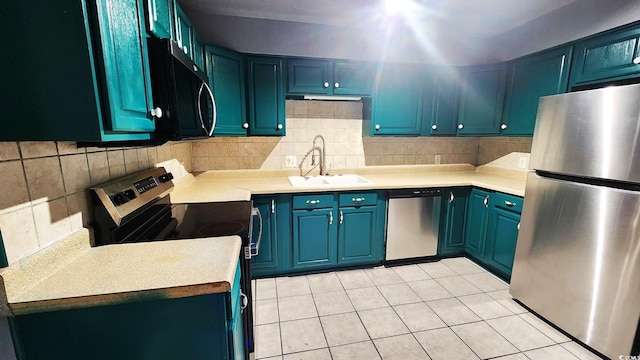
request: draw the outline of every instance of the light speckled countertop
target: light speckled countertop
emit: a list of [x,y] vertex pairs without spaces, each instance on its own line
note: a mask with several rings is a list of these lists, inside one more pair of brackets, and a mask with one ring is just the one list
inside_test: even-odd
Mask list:
[[171,195],[171,202],[178,203],[219,202],[249,200],[252,194],[267,194],[360,190],[374,190],[429,187],[475,186],[519,196],[524,196],[526,175],[526,171],[482,166],[477,168],[471,165],[460,164],[454,165],[381,166],[333,171],[334,175],[352,173],[362,175],[374,183],[368,184],[345,186],[326,186],[293,188],[288,180],[288,175],[299,175],[299,171],[263,171],[259,170],[221,171],[209,171],[196,176],[188,175],[176,181],[176,186]]
[[90,248],[88,231],[84,229],[51,247],[24,259],[18,263],[0,271],[6,303],[0,299],[0,314],[5,316],[64,309],[122,303],[141,300],[175,298],[224,292],[229,291],[233,283],[242,241],[238,236],[110,245]]

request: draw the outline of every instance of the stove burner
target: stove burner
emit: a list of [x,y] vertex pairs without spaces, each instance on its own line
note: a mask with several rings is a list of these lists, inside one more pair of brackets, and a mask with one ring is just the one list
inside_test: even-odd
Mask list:
[[201,227],[197,232],[202,236],[225,236],[236,235],[240,233],[244,229],[244,225],[242,223],[234,221],[227,222],[211,223]]

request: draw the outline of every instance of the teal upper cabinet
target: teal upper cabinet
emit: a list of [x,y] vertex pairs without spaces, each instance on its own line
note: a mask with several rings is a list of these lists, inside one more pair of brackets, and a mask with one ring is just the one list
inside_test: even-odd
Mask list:
[[147,4],[147,20],[149,32],[160,38],[171,38],[173,18],[173,0],[146,0]]
[[[0,94],[5,101],[3,109],[7,121],[2,121],[0,127],[0,140],[65,140],[83,142],[101,142],[151,139],[156,124],[149,111],[153,108],[145,33],[145,9],[141,0],[89,1],[62,0],[42,3],[34,7],[22,2],[6,3],[0,15],[0,21],[5,29],[19,29],[6,44],[0,59]],[[43,28],[56,30],[42,32]]]
[[373,102],[371,135],[421,135],[422,87],[422,67],[415,65],[404,65],[387,63],[382,70],[380,80],[376,85]]
[[540,53],[513,61],[509,66],[503,120],[500,127],[502,135],[515,135],[528,136],[533,135],[539,99],[540,97],[567,92],[569,72],[569,66],[571,62],[572,47],[568,46],[545,52]]
[[470,188],[451,188],[443,190],[443,225],[438,244],[438,255],[448,255],[463,254],[465,250],[464,234],[465,222],[465,217]]
[[506,72],[505,64],[495,64],[468,68],[463,71],[458,117],[458,135],[485,135],[498,134],[501,119],[504,96],[504,91]]
[[467,253],[477,258],[482,259],[486,256],[486,236],[490,196],[489,192],[474,188],[471,192],[468,199],[464,232],[464,237],[465,249]]
[[288,75],[287,81],[288,87],[287,92],[290,94],[296,94],[303,95],[307,94],[328,95],[359,95],[366,96],[371,94],[371,90],[373,77],[373,73],[369,64],[359,62],[307,59],[291,59],[287,61]]
[[282,70],[283,60],[279,58],[265,57],[247,57],[248,79],[249,121],[249,127],[248,131],[249,135],[272,135],[285,136],[285,95]]
[[231,50],[210,46],[206,46],[206,65],[207,73],[213,93],[216,99],[217,113],[217,120],[214,132],[216,136],[222,135],[241,136],[246,136],[249,125],[246,118],[245,85],[244,68],[244,59],[242,55]]
[[194,31],[193,44],[192,48],[193,50],[193,54],[192,59],[197,66],[201,69],[205,70],[205,50],[204,46],[201,42],[196,33]]
[[189,20],[184,13],[177,1],[175,1],[174,14],[175,20],[175,29],[174,34],[175,40],[186,55],[193,59],[194,32],[191,24]]
[[575,54],[572,66],[570,80],[570,87],[622,80],[640,76],[640,27],[626,28],[613,32],[609,32],[577,43],[575,47]]
[[446,67],[428,67],[423,89],[422,122],[422,135],[455,135],[457,132],[457,116],[460,85],[460,77],[459,72],[456,68]]

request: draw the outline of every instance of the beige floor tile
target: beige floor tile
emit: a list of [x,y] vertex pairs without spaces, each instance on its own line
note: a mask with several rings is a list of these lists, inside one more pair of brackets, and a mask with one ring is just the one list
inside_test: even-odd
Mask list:
[[454,298],[437,300],[426,302],[429,306],[446,324],[450,326],[468,323],[482,320],[458,300]]
[[425,272],[417,265],[406,265],[393,267],[391,269],[396,272],[396,274],[406,282],[418,281],[423,280],[427,280],[431,277]]
[[482,291],[463,278],[462,276],[454,276],[450,277],[440,278],[436,279],[436,281],[454,296],[461,296],[473,294],[481,293]]
[[328,347],[326,342],[322,327],[318,318],[309,319],[297,320],[280,323],[282,340],[282,348],[283,354],[286,354],[300,352]]
[[530,359],[533,360],[573,360],[580,359],[560,345],[551,346],[528,351],[523,353]]
[[254,355],[254,359],[257,360],[283,360],[283,357],[282,356],[278,356],[265,358],[256,358]]
[[343,290],[342,284],[341,284],[339,279],[335,272],[328,273],[309,275],[307,277],[312,293],[316,294],[321,293],[331,292]]
[[404,282],[392,269],[388,268],[380,267],[376,267],[378,268],[364,270],[365,272],[373,282],[377,286],[385,285],[402,283]]
[[593,353],[574,341],[570,342],[564,343],[560,345],[577,357],[582,360],[600,360],[600,358]]
[[374,343],[383,360],[426,360],[430,359],[424,350],[415,338],[410,334],[403,335],[379,339],[374,340]]
[[422,302],[420,303],[410,304],[395,306],[393,308],[411,332],[415,332],[428,330],[445,327],[447,326],[433,311],[429,306]]
[[345,290],[315,294],[313,296],[318,313],[320,316],[324,316],[337,314],[351,312],[355,311],[355,310]]
[[552,340],[557,343],[562,343],[571,341],[572,340],[533,314],[529,313],[525,313],[518,316],[540,331]]
[[353,305],[356,310],[365,310],[377,308],[386,307],[390,305],[388,303],[376,287],[367,287],[369,288],[348,289],[347,293]]
[[282,351],[280,333],[280,325],[277,323],[273,324],[255,326],[255,357],[258,359],[281,355]]
[[391,307],[382,308],[362,311],[359,311],[358,314],[370,337],[373,339],[398,335],[405,334],[409,332],[408,328],[405,325],[400,318]]
[[328,348],[321,349],[291,354],[284,355],[283,360],[332,360],[331,355]]
[[341,314],[321,317],[320,319],[328,343],[331,347],[370,340],[370,339],[360,319],[356,313],[352,311],[352,313]]
[[434,280],[424,280],[420,281],[407,283],[416,293],[423,301],[427,301],[453,297],[453,295],[449,292],[437,282]]
[[512,344],[517,347],[520,351],[524,351],[551,345],[555,344],[555,342],[521,318],[516,315],[493,319],[486,321],[492,327]]
[[429,263],[418,264],[418,266],[430,276],[430,277],[435,278],[446,277],[459,275],[456,273],[443,263],[441,262],[431,262]]
[[488,295],[499,302],[502,305],[508,309],[515,314],[529,313],[526,309],[519,304],[514,301],[510,295],[508,290],[499,290],[497,291],[487,292],[487,296]]
[[519,351],[490,326],[484,322],[477,322],[456,326],[450,327],[478,356],[484,359],[506,355],[517,353]]
[[308,281],[306,276],[294,276],[292,277],[288,277],[276,278],[276,282],[277,294],[279,298],[284,297],[300,295],[304,295],[311,294],[311,292]]
[[420,332],[413,334],[426,351],[429,356],[434,360],[467,359],[479,359],[472,351],[449,327]]
[[337,273],[337,277],[338,276],[342,285],[346,289],[352,289],[370,287],[375,285],[373,283],[363,270],[350,270],[348,271],[342,271]]
[[344,345],[340,346],[332,347],[330,349],[333,360],[352,360],[357,359],[376,360],[380,360],[380,357],[372,341],[366,341],[357,343]]
[[388,285],[378,286],[378,289],[389,303],[391,305],[395,305],[408,304],[413,303],[422,302],[422,300],[405,282],[400,284],[394,284]]
[[487,272],[475,274],[463,275],[464,278],[478,288],[484,292],[490,292],[492,291],[508,289],[508,284],[503,281],[497,277]]
[[276,323],[280,321],[279,316],[277,299],[267,299],[263,300],[259,300],[255,301],[255,308],[254,313],[255,325],[261,325],[273,323]]
[[513,315],[513,313],[505,307],[501,305],[498,301],[483,293],[477,294],[457,297],[463,303],[477,315],[484,320],[506,316]]
[[445,265],[455,272],[460,275],[472,274],[477,273],[481,273],[486,271],[481,267],[470,260],[466,258],[462,257],[454,258],[445,259],[441,260]]
[[282,297],[278,299],[278,308],[280,316],[280,321],[286,321],[317,317],[318,315],[312,295],[300,295],[298,296]]
[[276,287],[276,283],[275,278],[267,278],[263,279],[256,279],[256,290],[253,297],[257,300],[271,299],[277,297]]
[[513,354],[500,357],[494,358],[494,360],[529,360],[525,355],[521,353],[516,353],[518,354]]

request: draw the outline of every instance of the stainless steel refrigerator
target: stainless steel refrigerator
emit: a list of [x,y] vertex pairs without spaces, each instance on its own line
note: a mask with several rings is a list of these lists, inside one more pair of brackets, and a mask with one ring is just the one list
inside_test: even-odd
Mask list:
[[640,85],[629,85],[544,97],[540,100],[530,159],[530,172],[527,179],[524,205],[510,288],[512,296],[552,323],[606,356],[616,359],[621,355],[638,355],[640,351],[638,328],[640,317]]

